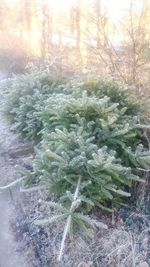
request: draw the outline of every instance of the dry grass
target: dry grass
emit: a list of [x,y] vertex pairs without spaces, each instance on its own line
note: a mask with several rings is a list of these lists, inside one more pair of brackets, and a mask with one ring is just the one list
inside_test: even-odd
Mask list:
[[[21,197],[22,206],[27,218],[30,231],[29,236],[32,235],[33,243],[40,256],[40,267],[46,267],[50,266],[57,267],[138,267],[141,262],[150,260],[149,249],[150,224],[148,220],[147,216],[134,212],[121,224],[113,227],[109,227],[109,230],[105,231],[105,230],[90,229],[90,237],[85,237],[84,233],[80,232],[75,234],[71,241],[68,237],[62,262],[58,264],[57,260],[65,222],[59,223],[59,224],[44,228],[39,228],[33,224],[34,219],[36,219],[46,215],[49,216],[53,215],[55,211],[51,210],[51,211],[41,204],[41,199],[44,199],[44,195],[39,191],[39,195],[35,194],[23,194]],[[39,203],[39,198],[40,200],[40,206]]]

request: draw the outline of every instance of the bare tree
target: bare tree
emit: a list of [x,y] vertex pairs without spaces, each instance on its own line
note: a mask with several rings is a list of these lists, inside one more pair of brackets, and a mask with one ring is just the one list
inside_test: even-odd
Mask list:
[[130,72],[129,76],[130,82],[134,84],[139,85],[141,84],[144,77],[141,76],[141,74],[142,70],[145,72],[150,62],[148,56],[149,52],[150,40],[149,24],[150,8],[150,2],[146,0],[143,0],[142,4],[142,8],[139,14],[136,13],[134,5],[135,4],[133,0],[131,0],[130,4],[129,19],[129,23],[128,23],[126,28],[127,36],[127,42],[126,46],[128,46],[128,52],[129,60],[128,64],[130,68]]
[[44,60],[49,52],[50,48],[52,44],[53,32],[53,14],[51,10],[50,11],[49,1],[47,0],[43,0],[42,5],[42,34],[41,47],[41,51],[42,59]]
[[[130,3],[128,15],[120,21],[115,24],[108,18],[107,13],[105,13],[102,7],[102,1],[98,0],[95,0],[94,5],[93,11],[90,16],[87,17],[88,21],[88,26],[90,23],[90,27],[87,27],[87,38],[86,42],[88,43],[87,48],[89,52],[90,60],[92,57],[92,64],[98,72],[100,71],[105,75],[109,75],[115,79],[122,81],[124,83],[132,84],[140,87],[142,83],[145,86],[148,81],[149,83],[149,75],[150,61],[148,57],[150,49],[150,25],[149,21],[150,11],[150,0],[142,0],[142,8],[137,10],[135,1],[131,0]],[[114,43],[113,36],[119,36],[124,32],[124,37],[118,45]],[[125,23],[122,23],[124,19]],[[91,66],[91,60],[90,63]]]

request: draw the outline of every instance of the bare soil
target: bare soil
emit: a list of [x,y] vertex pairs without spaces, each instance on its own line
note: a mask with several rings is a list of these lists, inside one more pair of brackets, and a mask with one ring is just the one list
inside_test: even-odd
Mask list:
[[[13,230],[11,226],[11,222],[15,220],[16,214],[12,201],[10,191],[8,190],[0,193],[0,267],[29,267],[31,266],[29,262],[27,262],[24,255],[18,252],[18,244],[15,240]],[[13,148],[14,152],[19,146],[19,139],[9,131],[8,126],[4,122],[2,118],[0,120],[0,186],[3,186],[14,180],[19,177],[16,171],[16,166],[18,159],[12,158],[9,153]],[[17,196],[18,192],[15,188],[14,195]],[[19,161],[23,160],[20,157]]]

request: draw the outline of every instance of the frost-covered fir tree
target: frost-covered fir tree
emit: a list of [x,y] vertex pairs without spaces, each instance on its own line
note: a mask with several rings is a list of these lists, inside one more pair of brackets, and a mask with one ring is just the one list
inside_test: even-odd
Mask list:
[[[48,188],[50,194],[54,194],[57,198],[57,202],[52,202],[46,203],[51,207],[55,208],[57,212],[56,216],[35,221],[39,225],[49,224],[61,220],[66,220],[59,256],[59,260],[61,260],[67,235],[72,231],[74,224],[85,230],[87,225],[98,226],[98,227],[107,228],[104,224],[92,219],[88,215],[95,207],[111,211],[113,207],[118,207],[123,202],[125,198],[130,196],[130,191],[133,181],[143,182],[139,175],[139,169],[145,169],[149,168],[150,158],[150,154],[147,148],[146,142],[143,142],[143,133],[147,126],[144,118],[139,111],[137,103],[131,100],[128,95],[117,88],[108,84],[94,83],[94,90],[92,91],[91,85],[84,85],[85,92],[78,88],[74,91],[54,93],[47,99],[45,107],[41,111],[39,115],[43,125],[41,133],[42,137],[42,150],[33,163],[33,172],[25,172],[24,179],[27,178],[27,181],[34,182],[33,188],[28,188],[24,190],[35,190],[39,188]],[[118,100],[117,104],[114,99]]]

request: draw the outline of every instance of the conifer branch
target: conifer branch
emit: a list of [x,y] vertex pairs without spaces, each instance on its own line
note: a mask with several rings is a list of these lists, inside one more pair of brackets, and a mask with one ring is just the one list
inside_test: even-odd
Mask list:
[[5,186],[0,187],[0,190],[3,190],[1,191],[6,190],[18,184],[24,180],[26,178],[24,177],[21,178],[16,180],[12,182]]
[[79,191],[80,186],[81,182],[81,177],[79,177],[76,189],[74,194],[73,201],[70,208],[70,212],[68,213],[70,213],[67,219],[67,220],[64,230],[62,239],[61,244],[60,250],[58,258],[59,263],[60,262],[62,258],[65,245],[65,243],[69,230],[71,223],[72,217],[72,213],[73,213],[77,203]]

